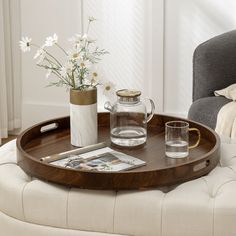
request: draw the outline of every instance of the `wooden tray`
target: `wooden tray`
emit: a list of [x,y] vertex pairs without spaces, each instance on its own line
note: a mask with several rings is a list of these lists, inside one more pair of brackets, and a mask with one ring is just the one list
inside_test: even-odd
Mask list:
[[[38,160],[42,157],[74,149],[70,142],[70,124],[69,117],[66,117],[48,121],[38,124],[26,130],[17,138],[18,162],[21,168],[29,174],[38,178],[60,184],[76,187],[90,189],[99,189],[106,190],[110,189],[117,190],[124,189],[128,190],[133,189],[151,188],[176,184],[193,179],[197,178],[208,173],[217,165],[220,155],[220,141],[218,136],[213,130],[193,121],[188,121],[191,127],[195,127],[199,129],[202,137],[200,144],[197,148],[190,150],[189,156],[183,159],[173,159],[165,156],[164,135],[164,128],[165,122],[172,120],[187,120],[163,115],[154,115],[153,119],[148,124],[148,137],[146,146],[133,149],[122,149],[112,148],[123,152],[143,160],[147,162],[147,165],[132,170],[113,173],[93,171],[87,171],[75,170],[57,167]],[[110,146],[109,131],[109,113],[98,113],[99,135],[99,141],[106,141]],[[197,137],[194,136],[194,132],[190,132],[190,143],[195,141]],[[47,129],[49,125],[55,126],[53,128]]]

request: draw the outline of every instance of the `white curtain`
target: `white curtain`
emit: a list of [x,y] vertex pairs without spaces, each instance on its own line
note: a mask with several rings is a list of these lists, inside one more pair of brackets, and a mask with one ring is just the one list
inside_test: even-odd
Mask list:
[[6,138],[9,133],[13,133],[17,131],[21,126],[21,56],[18,44],[20,37],[20,0],[0,0],[0,144],[1,142],[1,138]]

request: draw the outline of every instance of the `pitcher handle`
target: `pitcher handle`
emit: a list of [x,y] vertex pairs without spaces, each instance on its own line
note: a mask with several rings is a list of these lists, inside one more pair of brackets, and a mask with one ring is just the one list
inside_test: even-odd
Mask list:
[[151,112],[149,116],[147,117],[146,122],[148,123],[152,118],[154,114],[155,110],[155,105],[152,99],[146,98],[146,100],[148,100],[150,102],[151,106]]

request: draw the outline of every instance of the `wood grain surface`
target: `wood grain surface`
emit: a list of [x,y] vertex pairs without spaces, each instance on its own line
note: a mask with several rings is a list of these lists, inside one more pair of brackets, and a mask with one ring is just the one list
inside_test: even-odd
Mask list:
[[[83,171],[56,167],[50,164],[40,162],[39,159],[42,157],[74,149],[70,142],[70,122],[69,117],[66,117],[48,121],[36,125],[23,132],[17,139],[18,161],[21,168],[29,174],[38,178],[60,184],[87,189],[99,189],[106,190],[111,189],[115,190],[126,189],[124,190],[151,188],[171,185],[197,178],[210,172],[218,163],[220,156],[220,142],[217,134],[209,128],[193,121],[189,121],[190,127],[194,127],[200,130],[202,138],[198,147],[190,150],[189,156],[181,159],[173,159],[165,156],[164,133],[165,122],[173,120],[187,120],[185,119],[161,115],[154,115],[154,117],[148,124],[148,137],[146,145],[136,148],[128,149],[112,146],[112,148],[143,160],[148,163],[144,166],[127,171],[111,173],[112,172]],[[99,131],[98,129],[99,142],[106,141],[108,146],[111,146],[110,140],[109,113],[99,113],[98,117]],[[195,142],[197,138],[193,131],[190,134],[190,144]],[[51,125],[55,127],[51,130],[45,131],[45,126]],[[41,132],[43,126],[44,131]]]

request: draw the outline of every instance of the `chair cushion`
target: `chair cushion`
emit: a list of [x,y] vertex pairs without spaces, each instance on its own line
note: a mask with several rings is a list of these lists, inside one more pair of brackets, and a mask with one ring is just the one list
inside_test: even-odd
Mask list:
[[222,106],[232,101],[224,97],[212,97],[214,96],[210,97],[201,98],[192,103],[188,113],[188,118],[197,122],[201,123],[210,127],[213,129],[215,129],[217,119],[217,115]]

